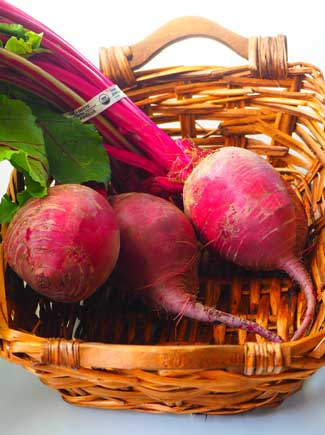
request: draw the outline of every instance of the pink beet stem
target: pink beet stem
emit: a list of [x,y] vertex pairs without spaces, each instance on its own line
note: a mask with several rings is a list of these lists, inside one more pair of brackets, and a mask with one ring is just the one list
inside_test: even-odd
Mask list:
[[304,267],[299,261],[299,260],[294,257],[286,261],[281,261],[281,269],[285,271],[288,275],[298,283],[303,290],[305,295],[306,301],[307,306],[304,318],[300,326],[294,334],[291,340],[297,340],[302,337],[312,322],[315,310],[316,300],[316,293],[312,281]]
[[93,74],[92,80],[94,81],[94,75],[103,84],[109,80],[86,58],[66,41],[52,30],[23,11],[8,3],[1,0],[0,5],[0,12],[2,20],[7,22],[18,23],[31,30],[39,33],[44,32],[44,35],[42,39],[42,45],[55,53],[60,57],[62,61],[69,57],[69,61],[73,64],[77,71],[92,72]]
[[[114,105],[114,110],[110,109],[105,110],[105,114],[116,126],[137,148],[141,152],[145,152],[147,156],[153,160],[158,167],[168,171],[176,158],[180,153],[179,149],[172,138],[171,138],[162,130],[128,98],[125,98]],[[5,21],[18,22],[30,29],[37,32],[44,32],[43,41],[43,46],[51,50],[53,54],[53,59],[55,63],[60,63],[66,73],[72,73],[73,69],[86,81],[96,87],[102,90],[114,84],[106,77],[89,61],[62,38],[46,26],[36,20],[17,8],[5,2],[0,2],[0,14]],[[64,81],[63,76],[58,75],[58,79]],[[78,91],[82,94],[82,87],[78,87]],[[107,139],[112,143],[112,139],[108,135]],[[53,69],[59,67],[52,65]],[[68,74],[64,74],[66,79]]]
[[[128,112],[125,107],[125,106],[129,100],[126,98],[116,103],[110,108],[105,110],[105,113],[108,114],[110,119],[127,135],[129,135],[131,140],[133,139],[137,131],[141,131],[144,136],[146,134],[145,130],[149,125],[147,119],[141,114],[142,122],[138,113],[135,113],[131,105]],[[61,68],[48,62],[38,60],[33,62],[36,65],[54,77],[57,78],[67,86],[71,88],[87,101],[92,98],[100,92],[100,90],[75,74]],[[157,149],[153,154],[152,150],[152,146],[147,147],[146,142],[142,142],[142,148],[151,158],[155,164],[158,170],[155,174],[162,174],[163,169],[169,168],[170,162],[170,157],[164,152],[157,148]],[[179,149],[174,142],[171,142],[175,148],[175,156],[179,153]],[[133,125],[133,131],[130,130],[130,125]],[[160,149],[163,146],[161,142]],[[149,140],[153,140],[150,136]]]
[[103,144],[104,147],[109,155],[117,160],[127,163],[131,165],[145,170],[149,173],[154,175],[161,172],[161,168],[157,167],[155,163],[149,160],[142,156],[136,154],[132,152],[125,150],[119,149],[115,146],[107,144]]

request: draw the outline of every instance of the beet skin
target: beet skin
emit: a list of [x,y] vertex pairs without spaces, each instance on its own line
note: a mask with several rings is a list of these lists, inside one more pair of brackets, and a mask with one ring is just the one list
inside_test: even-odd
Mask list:
[[56,301],[67,302],[76,302],[88,297],[108,278],[116,263],[119,251],[119,231],[116,217],[108,201],[95,191],[86,186],[69,184],[49,188],[48,196],[40,199],[31,199],[18,211],[9,226],[4,243],[5,254],[8,263],[16,273],[36,291]]
[[128,193],[115,196],[110,201],[116,214],[120,228],[121,242],[120,255],[112,277],[119,288],[141,299],[150,306],[156,309],[162,309],[175,316],[185,316],[207,323],[221,322],[231,327],[243,329],[259,334],[272,341],[281,341],[277,335],[255,323],[218,310],[214,307],[205,306],[197,300],[196,295],[198,291],[198,265],[199,253],[198,244],[194,230],[190,222],[181,210],[166,200],[146,193]]
[[244,267],[259,270],[272,270],[279,269],[288,273],[301,287],[305,293],[307,305],[305,316],[300,326],[292,338],[297,339],[303,336],[312,321],[315,310],[316,296],[310,276],[298,258],[307,235],[306,218],[298,199],[293,197],[284,181],[275,169],[264,159],[252,152],[245,149],[233,147],[225,147],[202,160],[196,167],[185,182],[183,194],[185,212],[196,228],[202,239],[227,260]]

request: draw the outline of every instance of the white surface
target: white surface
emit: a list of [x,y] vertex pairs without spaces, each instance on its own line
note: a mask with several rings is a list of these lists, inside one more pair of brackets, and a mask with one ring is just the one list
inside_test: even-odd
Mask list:
[[325,368],[321,370],[306,382],[304,388],[294,396],[289,398],[278,408],[266,410],[256,410],[246,414],[231,416],[209,416],[187,415],[183,416],[148,414],[126,411],[110,411],[75,407],[64,402],[56,391],[50,390],[42,384],[32,375],[21,368],[0,360],[0,414],[1,434],[6,435],[100,435],[108,434],[117,435],[195,435],[199,434],[210,435],[317,435],[324,435],[325,419]]
[[[325,70],[325,34],[323,1],[252,1],[182,0],[146,1],[142,0],[126,1],[103,0],[77,1],[58,0],[49,2],[34,0],[12,0],[12,2],[52,28],[71,43],[96,64],[99,46],[129,45],[139,40],[168,20],[183,15],[200,15],[211,19],[244,36],[286,34],[288,38],[289,60],[310,62]],[[306,382],[303,390],[287,400],[278,409],[258,411],[239,416],[217,416],[213,417],[193,416],[150,415],[123,411],[102,411],[73,407],[64,403],[56,392],[49,389],[21,368],[0,360],[0,432],[6,435],[54,435],[143,434],[157,435],[162,434],[229,434],[279,434],[311,435],[325,433],[325,370],[321,370]],[[151,66],[183,64],[203,64],[234,65],[246,62],[226,48],[211,40],[193,39],[168,48]],[[9,174],[9,164],[0,163],[0,195],[6,190]]]

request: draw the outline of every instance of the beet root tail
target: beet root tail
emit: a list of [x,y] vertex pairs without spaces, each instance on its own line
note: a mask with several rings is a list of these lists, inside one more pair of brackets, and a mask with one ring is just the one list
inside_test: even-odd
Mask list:
[[185,316],[192,319],[208,323],[222,323],[229,327],[245,330],[259,335],[272,342],[282,342],[282,339],[278,335],[259,324],[219,310],[213,307],[204,305],[196,300],[194,296],[189,294],[182,285],[176,286],[172,285],[167,288],[163,286],[155,289],[154,294],[154,300],[159,301],[159,306],[168,312],[180,316]]
[[309,275],[304,266],[300,263],[298,259],[294,258],[289,260],[282,263],[281,269],[285,271],[290,277],[296,281],[304,292],[306,300],[306,310],[303,321],[290,340],[292,341],[300,339],[306,332],[310,326],[313,320],[314,315],[316,306],[316,293],[311,279]]

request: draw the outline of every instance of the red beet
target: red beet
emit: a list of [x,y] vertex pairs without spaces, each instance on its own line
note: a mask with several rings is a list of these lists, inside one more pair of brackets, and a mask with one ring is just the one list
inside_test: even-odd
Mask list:
[[149,194],[137,193],[116,195],[111,201],[119,223],[121,239],[120,255],[113,276],[117,286],[141,299],[146,303],[155,308],[162,309],[174,315],[183,315],[204,322],[222,322],[229,326],[248,330],[259,334],[273,341],[280,341],[279,337],[257,324],[204,305],[197,301],[195,294],[198,290],[198,243],[192,225],[186,217],[176,206],[165,200]]
[[75,302],[88,297],[108,278],[116,262],[119,251],[119,230],[115,215],[108,201],[95,191],[85,186],[69,184],[50,188],[47,196],[41,199],[31,199],[19,210],[9,225],[4,244],[5,254],[8,262],[14,271],[36,291],[56,301],[69,302]]
[[287,190],[285,182],[269,163],[254,153],[241,148],[227,147],[207,157],[200,162],[185,182],[183,195],[185,212],[189,217],[204,240],[226,259],[244,267],[260,270],[269,270],[280,269],[285,271],[297,282],[305,292],[307,307],[303,322],[292,338],[299,339],[311,324],[315,309],[316,297],[311,278],[297,257],[297,247],[305,239],[306,231],[302,216]]

